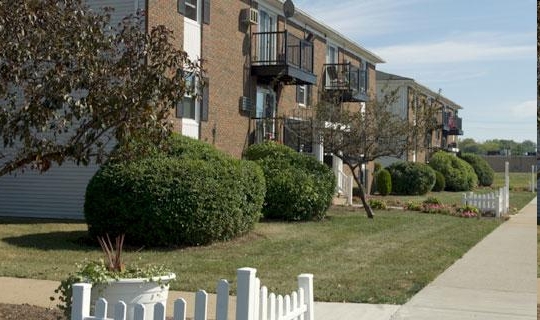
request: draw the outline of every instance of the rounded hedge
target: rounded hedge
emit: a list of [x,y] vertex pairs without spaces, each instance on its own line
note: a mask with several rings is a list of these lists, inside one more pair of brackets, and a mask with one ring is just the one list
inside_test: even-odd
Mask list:
[[478,155],[470,153],[464,153],[460,155],[460,158],[464,160],[472,166],[478,178],[478,182],[480,186],[491,186],[493,182],[494,176],[494,171],[485,159]]
[[399,195],[423,195],[430,191],[433,187],[436,179],[434,170],[425,164],[411,162],[399,161],[389,166],[387,169],[390,173],[392,182],[392,193]]
[[392,189],[392,182],[390,172],[386,169],[379,169],[376,174],[376,187],[379,194],[385,196],[391,193]]
[[92,237],[106,234],[115,235],[125,233],[127,243],[152,247],[159,246],[201,245],[222,240],[227,240],[251,230],[260,217],[264,199],[265,185],[263,173],[260,167],[253,162],[238,160],[207,146],[202,142],[183,137],[174,137],[170,142],[170,146],[187,147],[182,151],[164,153],[126,163],[110,163],[102,167],[90,181],[87,188],[84,209],[89,232]]
[[262,211],[265,218],[270,219],[278,219],[290,221],[305,220],[318,220],[324,217],[334,195],[336,183],[334,175],[330,168],[313,158],[297,152],[290,148],[273,142],[253,145],[246,150],[245,157],[250,160],[254,160],[260,165],[264,173],[266,184],[266,192],[265,203]]
[[435,171],[436,178],[435,183],[435,184],[432,189],[432,191],[437,192],[439,192],[444,191],[446,184],[444,176],[441,172],[437,171]]
[[445,190],[452,191],[469,191],[478,185],[478,179],[471,165],[470,165],[465,161],[450,153],[439,151],[434,154],[430,160],[429,165],[435,170],[440,172],[444,175],[446,184]]

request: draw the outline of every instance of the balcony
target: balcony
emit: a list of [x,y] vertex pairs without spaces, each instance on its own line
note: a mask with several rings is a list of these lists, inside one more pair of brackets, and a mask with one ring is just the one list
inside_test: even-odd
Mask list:
[[299,38],[285,31],[281,32],[265,32],[252,34],[251,75],[257,76],[260,83],[272,83],[276,81],[286,84],[295,84],[299,85],[310,84],[316,84],[317,79],[313,71],[313,56],[314,52],[313,43]]
[[454,116],[450,113],[444,113],[443,116],[443,131],[445,131],[450,135],[463,135],[462,124],[462,118],[455,116]]
[[344,64],[324,64],[324,91],[330,94],[337,93],[344,102],[363,102],[368,101],[367,90],[367,75],[366,70],[362,70],[358,67],[354,66],[349,63]]

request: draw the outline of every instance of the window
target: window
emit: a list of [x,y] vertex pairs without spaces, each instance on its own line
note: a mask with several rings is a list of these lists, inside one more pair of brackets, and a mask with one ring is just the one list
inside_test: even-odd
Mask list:
[[297,93],[296,95],[297,99],[296,99],[299,105],[305,107],[309,106],[311,103],[311,86],[309,85],[297,85]]
[[176,117],[179,118],[190,119],[194,119],[196,118],[195,111],[195,98],[190,96],[185,96],[180,104],[177,106],[176,111]]
[[186,5],[185,12],[185,17],[186,17],[192,20],[198,21],[197,16],[197,1],[199,0],[185,0],[185,7]]

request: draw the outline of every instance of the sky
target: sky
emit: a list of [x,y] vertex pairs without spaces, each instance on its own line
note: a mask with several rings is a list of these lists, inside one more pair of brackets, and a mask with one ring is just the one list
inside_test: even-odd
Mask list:
[[337,1],[316,0],[293,0],[296,7],[329,26],[382,58],[386,63],[376,65],[378,70],[411,78],[435,92],[441,89],[441,94],[463,107],[458,113],[463,120],[464,135],[459,138],[472,138],[478,142],[494,139],[509,139],[518,142],[529,140],[536,142],[536,10],[536,2],[531,0],[344,0]]

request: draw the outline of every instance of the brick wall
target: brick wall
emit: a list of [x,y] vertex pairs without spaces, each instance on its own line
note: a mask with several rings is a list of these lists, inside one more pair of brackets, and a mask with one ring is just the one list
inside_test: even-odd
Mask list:
[[250,96],[254,108],[255,102],[255,89],[250,81],[249,58],[250,43],[249,26],[241,22],[240,15],[242,9],[250,7],[243,1],[212,1],[210,15],[210,24],[203,24],[202,53],[204,61],[203,67],[209,78],[209,113],[208,122],[201,122],[201,140],[214,144],[218,148],[239,158],[248,142],[247,138],[249,127],[249,114],[240,112],[240,96]]
[[[183,35],[184,17],[177,12],[177,8],[176,1],[164,0],[148,0],[146,12],[147,12],[147,22],[149,31],[154,27],[158,25],[163,25],[172,30],[175,39],[174,44],[181,48],[183,47]],[[171,110],[170,118],[173,124],[173,130],[176,132],[181,132],[181,119],[175,117],[175,110]]]

